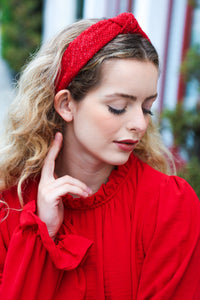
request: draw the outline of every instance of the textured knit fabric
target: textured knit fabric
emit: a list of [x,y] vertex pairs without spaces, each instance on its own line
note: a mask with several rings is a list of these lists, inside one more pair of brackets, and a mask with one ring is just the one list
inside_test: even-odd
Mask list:
[[72,80],[89,60],[104,46],[119,34],[136,33],[141,35],[149,40],[148,36],[144,32],[139,25],[137,21],[132,13],[122,13],[116,17],[109,19],[100,21],[94,24],[84,31],[76,38],[71,42],[65,51],[63,55],[61,65],[61,69],[59,73],[59,76],[56,81],[56,92],[66,88]]
[[[107,183],[102,185],[97,193],[86,199],[72,199],[69,195],[63,198],[65,209],[64,222],[54,242],[49,236],[46,226],[35,214],[36,208],[37,182],[30,182],[25,189],[26,204],[22,212],[10,208],[9,215],[1,224],[0,233],[0,267],[1,277],[0,300],[53,300],[62,299],[73,300],[88,299],[157,300],[200,300],[200,203],[192,188],[183,180],[177,177],[162,175],[132,155],[129,161],[124,165],[112,171]],[[19,209],[16,187],[3,193],[1,197],[8,202],[11,208]],[[5,213],[3,205],[1,211],[1,219]]]

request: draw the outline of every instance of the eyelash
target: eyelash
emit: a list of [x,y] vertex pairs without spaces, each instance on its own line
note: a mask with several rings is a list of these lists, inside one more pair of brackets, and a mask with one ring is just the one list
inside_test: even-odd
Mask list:
[[[110,112],[116,115],[120,115],[122,114],[126,111],[126,107],[122,109],[116,109],[108,105],[108,108]],[[152,111],[148,110],[144,108],[143,107],[143,112],[144,114],[148,114],[152,116],[153,116],[153,115]]]
[[123,114],[126,110],[126,108],[120,109],[116,109],[108,105],[108,108],[111,113],[118,115]]
[[144,114],[148,114],[152,116],[153,116],[153,115],[152,111],[147,109],[143,108],[143,112]]

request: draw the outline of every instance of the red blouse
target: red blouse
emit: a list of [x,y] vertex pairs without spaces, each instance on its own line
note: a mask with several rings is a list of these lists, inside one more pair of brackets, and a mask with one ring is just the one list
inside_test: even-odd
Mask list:
[[[131,154],[129,161],[124,165],[112,171],[107,183],[102,185],[98,192],[86,199],[77,198],[73,199],[68,195],[63,198],[65,209],[65,217],[55,241],[50,238],[45,224],[35,214],[36,208],[37,182],[30,182],[24,190],[26,204],[23,211],[18,211],[19,207],[16,187],[2,193],[1,199],[6,200],[10,208],[9,215],[0,225],[0,270],[1,276],[0,299],[8,300],[31,300],[94,299],[101,300],[105,299],[140,300],[200,300],[200,202],[192,189],[183,179],[173,176],[168,176],[156,171]],[[1,218],[6,214],[5,206],[1,206]]]

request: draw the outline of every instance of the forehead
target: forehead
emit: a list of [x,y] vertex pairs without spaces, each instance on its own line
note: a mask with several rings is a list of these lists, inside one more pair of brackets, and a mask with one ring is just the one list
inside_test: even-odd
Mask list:
[[134,59],[108,59],[102,64],[100,86],[104,85],[106,87],[113,86],[130,90],[139,88],[148,89],[153,92],[157,89],[158,73],[158,68],[152,62],[148,61],[141,61]]
[[133,58],[110,58],[105,60],[104,60],[101,67],[102,72],[103,74],[105,70],[107,71],[114,68],[126,69],[128,68],[128,70],[132,68],[136,69],[136,70],[140,68],[144,69],[145,68],[152,68],[158,71],[158,66],[156,65],[152,62],[148,60],[141,60]]

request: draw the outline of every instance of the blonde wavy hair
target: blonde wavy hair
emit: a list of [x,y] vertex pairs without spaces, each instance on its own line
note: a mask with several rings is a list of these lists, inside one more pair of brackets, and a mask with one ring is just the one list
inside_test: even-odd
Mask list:
[[[62,56],[69,43],[75,38],[84,30],[99,20],[94,20],[81,20],[66,28],[50,41],[42,46],[39,52],[33,57],[31,61],[24,69],[18,82],[16,98],[10,106],[7,120],[7,124],[4,136],[2,140],[0,151],[0,190],[2,191],[17,184],[19,199],[23,208],[22,186],[29,179],[33,179],[39,176],[47,153],[57,131],[63,132],[64,126],[64,122],[54,109],[55,86],[55,82],[60,70]],[[101,65],[106,59],[115,58],[122,59],[131,58],[143,61],[150,61],[159,67],[158,55],[152,44],[147,40],[136,34],[120,34],[105,46],[92,58],[67,87],[72,94],[75,100],[81,101],[86,93],[99,82],[101,74]],[[171,155],[162,142],[157,128],[151,120],[148,129],[142,140],[134,152],[141,159],[152,167],[165,173],[170,174],[174,165]]]

